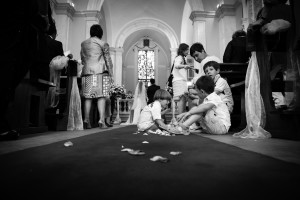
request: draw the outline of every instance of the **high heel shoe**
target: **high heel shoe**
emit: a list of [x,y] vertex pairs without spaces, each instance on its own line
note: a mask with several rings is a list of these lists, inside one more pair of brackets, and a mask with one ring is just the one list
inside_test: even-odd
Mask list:
[[109,123],[105,120],[105,123],[107,127],[113,127],[113,125]]
[[91,129],[91,126],[89,122],[83,122],[83,128],[86,129]]
[[108,128],[104,122],[99,121],[98,124],[100,129],[101,128]]

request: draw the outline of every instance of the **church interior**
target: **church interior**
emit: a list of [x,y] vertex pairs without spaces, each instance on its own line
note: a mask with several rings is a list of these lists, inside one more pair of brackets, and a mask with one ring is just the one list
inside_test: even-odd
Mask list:
[[[0,139],[0,175],[7,184],[3,187],[12,198],[22,197],[45,199],[55,198],[90,199],[153,199],[159,197],[166,199],[212,199],[229,198],[250,199],[262,197],[269,199],[274,197],[287,198],[296,195],[300,181],[300,85],[299,11],[299,2],[292,0],[285,1],[286,5],[290,6],[293,16],[290,32],[294,31],[291,51],[269,53],[257,49],[249,51],[249,58],[244,62],[226,62],[224,54],[236,31],[243,31],[248,34],[249,26],[256,22],[261,10],[264,6],[265,0],[96,0],[49,0],[57,31],[56,40],[61,42],[65,55],[71,54],[76,67],[69,62],[65,72],[57,78],[59,88],[58,105],[50,114],[46,106],[48,88],[55,88],[52,82],[41,83],[37,86],[30,82],[30,71],[16,88],[14,101],[9,104],[7,117],[10,123],[20,134],[15,139]],[[227,134],[219,135],[196,133],[186,136],[167,137],[160,135],[143,135],[137,131],[136,125],[124,123],[132,116],[133,94],[139,81],[143,81],[148,87],[152,78],[161,89],[166,89],[168,78],[180,44],[184,43],[190,46],[198,42],[202,44],[206,53],[220,58],[220,75],[226,79],[232,91],[234,106],[231,115],[231,126]],[[112,64],[114,85],[123,87],[124,98],[119,98],[114,103],[114,110],[110,119],[113,125],[105,130],[98,127],[99,116],[96,102],[92,102],[91,119],[91,129],[69,129],[68,116],[71,109],[72,89],[77,86],[81,93],[81,69],[77,63],[81,63],[81,43],[90,37],[90,28],[95,24],[99,24],[103,30],[102,40],[108,43]],[[250,67],[254,62],[254,56],[258,63],[260,80],[250,80]],[[258,119],[251,118],[253,110],[258,109],[258,105],[249,106],[256,98],[262,106]],[[126,148],[145,150],[146,155],[128,155],[128,152],[121,152]],[[245,130],[259,135],[261,130],[269,133],[270,137],[245,136]],[[169,159],[165,162],[152,162],[148,160],[152,156],[161,155]],[[188,84],[192,84],[192,80],[197,75],[190,69],[187,73]],[[202,65],[189,55],[194,68],[201,69]],[[172,119],[172,110],[165,115],[165,122],[170,123]],[[179,150],[181,155],[173,156],[166,153]],[[250,89],[254,85],[258,87],[250,94]],[[261,64],[266,60],[272,64],[268,65]],[[143,55],[146,60],[144,64],[140,59]],[[285,57],[291,60],[282,64]],[[12,192],[19,189],[19,194]]]

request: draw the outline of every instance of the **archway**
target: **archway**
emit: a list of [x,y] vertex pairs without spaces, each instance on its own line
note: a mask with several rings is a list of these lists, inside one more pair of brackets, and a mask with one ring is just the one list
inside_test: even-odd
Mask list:
[[123,27],[119,32],[116,38],[115,45],[116,48],[122,48],[125,40],[129,36],[133,33],[139,30],[147,29],[151,29],[159,32],[165,35],[166,35],[169,40],[170,44],[170,48],[177,48],[179,44],[179,41],[177,36],[175,32],[169,25],[162,21],[157,19],[151,18],[141,18],[132,21],[124,25]]

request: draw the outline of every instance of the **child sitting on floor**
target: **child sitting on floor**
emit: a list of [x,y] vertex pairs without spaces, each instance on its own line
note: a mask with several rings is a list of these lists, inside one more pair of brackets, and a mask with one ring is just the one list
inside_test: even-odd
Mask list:
[[233,109],[234,102],[233,100],[232,93],[230,87],[225,79],[220,76],[220,64],[214,61],[209,61],[204,65],[203,69],[206,75],[212,77],[213,81],[214,79],[215,87],[214,92],[220,96],[227,106],[230,113],[232,113]]
[[200,99],[204,99],[203,103],[190,109],[189,111],[178,115],[177,120],[179,121],[176,134],[180,134],[187,135],[189,134],[189,126],[195,122],[199,121],[202,128],[204,132],[211,134],[226,134],[228,131],[231,125],[230,119],[230,115],[227,107],[225,103],[221,99],[221,97],[214,92],[215,86],[213,79],[209,76],[201,76],[196,83],[196,89],[198,93]]
[[172,129],[164,123],[162,117],[161,119],[161,115],[165,114],[168,110],[168,105],[171,101],[171,97],[170,93],[163,89],[158,89],[155,93],[153,98],[154,102],[149,104],[141,111],[138,123],[137,122],[138,131],[143,131],[148,132],[149,130],[154,131],[158,130],[159,129],[168,130]]

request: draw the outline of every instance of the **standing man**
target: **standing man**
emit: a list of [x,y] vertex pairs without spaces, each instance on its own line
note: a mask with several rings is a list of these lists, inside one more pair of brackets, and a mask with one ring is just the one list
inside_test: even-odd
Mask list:
[[149,104],[153,102],[153,98],[155,93],[159,88],[160,90],[160,86],[157,86],[155,83],[155,79],[150,79],[151,86],[148,87],[147,92],[148,100],[147,104]]

